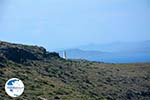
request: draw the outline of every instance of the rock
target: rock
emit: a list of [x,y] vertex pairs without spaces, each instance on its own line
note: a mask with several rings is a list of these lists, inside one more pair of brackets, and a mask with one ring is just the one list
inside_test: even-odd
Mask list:
[[49,100],[40,96],[38,96],[38,100]]
[[9,60],[11,60],[18,63],[22,63],[27,61],[27,59],[32,60],[37,60],[38,59],[35,55],[30,52],[26,51],[26,50],[15,47],[16,48],[7,47],[5,48],[0,48],[0,52],[3,53],[4,56]]
[[30,46],[18,44],[14,44],[5,42],[1,42],[0,40],[0,59],[1,63],[3,61],[10,60],[17,63],[23,64],[30,60],[43,60],[49,58],[47,59],[54,58],[60,58],[59,54],[55,52],[50,52],[46,51],[46,49],[42,47],[34,46]]
[[53,99],[56,100],[63,100],[59,97],[57,96]]

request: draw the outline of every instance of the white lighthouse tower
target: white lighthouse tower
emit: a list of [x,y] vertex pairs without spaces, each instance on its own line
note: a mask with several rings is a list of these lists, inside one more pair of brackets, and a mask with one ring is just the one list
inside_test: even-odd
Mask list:
[[63,58],[66,59],[67,59],[67,55],[65,50],[63,53]]

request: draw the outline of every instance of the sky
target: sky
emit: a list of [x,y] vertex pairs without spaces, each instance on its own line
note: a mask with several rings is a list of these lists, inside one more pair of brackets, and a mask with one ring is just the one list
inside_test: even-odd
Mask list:
[[150,40],[150,4],[149,0],[0,0],[0,40],[12,42],[16,43],[20,43],[32,45],[36,45],[43,46],[50,50],[54,50],[60,48],[68,48],[94,43],[98,44],[109,43],[120,41],[141,41]]

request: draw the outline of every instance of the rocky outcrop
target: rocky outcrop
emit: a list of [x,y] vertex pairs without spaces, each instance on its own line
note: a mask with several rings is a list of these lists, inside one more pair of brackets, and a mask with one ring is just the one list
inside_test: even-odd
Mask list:
[[18,44],[13,44],[5,42],[0,42],[0,60],[2,61],[6,60],[4,59],[10,60],[17,63],[23,63],[29,60],[39,60],[54,58],[52,57],[58,58],[60,57],[58,53],[52,52],[47,52],[45,48],[36,46],[30,46]]

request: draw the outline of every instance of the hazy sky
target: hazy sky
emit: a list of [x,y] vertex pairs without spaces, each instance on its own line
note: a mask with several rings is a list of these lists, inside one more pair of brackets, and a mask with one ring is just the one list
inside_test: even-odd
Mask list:
[[41,45],[51,50],[58,48],[67,48],[92,43],[109,43],[119,41],[137,41],[150,40],[150,4],[149,0],[0,0],[0,40],[14,42],[18,43],[31,44]]

